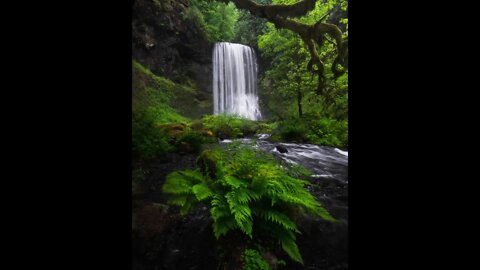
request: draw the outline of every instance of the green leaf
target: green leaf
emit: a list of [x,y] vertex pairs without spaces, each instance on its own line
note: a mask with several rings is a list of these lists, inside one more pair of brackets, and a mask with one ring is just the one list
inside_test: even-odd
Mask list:
[[293,260],[298,262],[302,264],[303,265],[304,263],[301,255],[299,251],[298,247],[293,239],[289,238],[285,238],[281,240],[282,248]]
[[213,193],[210,189],[207,184],[203,183],[201,183],[196,185],[192,187],[193,192],[198,200],[201,201],[206,199],[212,196],[213,194]]
[[223,178],[226,183],[235,188],[241,187],[245,187],[248,185],[242,180],[237,178],[237,177],[229,175],[227,175]]

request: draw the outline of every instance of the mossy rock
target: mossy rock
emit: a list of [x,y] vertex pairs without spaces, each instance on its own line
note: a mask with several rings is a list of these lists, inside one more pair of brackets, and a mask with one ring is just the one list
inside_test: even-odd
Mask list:
[[170,124],[158,125],[158,128],[162,130],[166,135],[172,138],[178,138],[183,135],[183,134],[186,130],[187,127],[186,124],[180,123],[173,123],[175,124]]
[[204,129],[200,131],[200,134],[203,136],[212,138],[215,137],[215,136],[211,130]]
[[133,229],[140,237],[145,238],[152,238],[156,237],[160,235],[166,231],[172,223],[173,219],[168,215],[169,206],[167,205],[156,203],[147,204],[140,208],[135,210],[134,220],[132,222]]
[[198,159],[197,160],[197,164],[204,175],[208,176],[213,179],[216,179],[217,175],[217,163],[219,159],[218,155],[213,151],[211,150],[204,150],[200,155]]
[[221,125],[215,132],[215,136],[221,139],[221,140],[234,138],[236,137],[236,133],[234,129],[231,127],[227,125]]
[[205,129],[205,128],[202,121],[200,120],[196,120],[191,123],[190,124],[190,128],[195,131],[200,131]]
[[259,129],[259,125],[254,123],[248,123],[243,125],[242,125],[240,129],[243,136],[252,136],[256,134]]
[[181,153],[187,153],[194,152],[193,150],[193,146],[188,142],[180,142],[178,146],[178,151]]

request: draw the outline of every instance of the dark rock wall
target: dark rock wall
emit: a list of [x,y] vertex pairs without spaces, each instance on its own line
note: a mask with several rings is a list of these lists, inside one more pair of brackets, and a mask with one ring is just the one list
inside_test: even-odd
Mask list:
[[157,75],[163,76],[177,83],[185,84],[198,90],[195,98],[201,101],[212,100],[211,84],[212,76],[212,54],[213,44],[209,42],[206,35],[189,9],[190,0],[135,0],[132,9],[132,57]]

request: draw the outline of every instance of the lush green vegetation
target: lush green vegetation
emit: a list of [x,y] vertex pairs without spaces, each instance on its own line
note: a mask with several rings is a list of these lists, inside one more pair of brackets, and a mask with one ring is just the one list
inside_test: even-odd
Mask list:
[[[348,72],[335,79],[331,69],[334,59],[336,47],[335,41],[325,35],[318,53],[325,66],[325,75],[327,83],[323,92],[319,93],[317,87],[318,82],[308,68],[310,56],[309,49],[299,35],[287,29],[278,29],[266,20],[253,15],[245,10],[237,10],[233,4],[226,4],[215,1],[202,1],[194,0],[189,10],[197,19],[209,37],[211,41],[233,41],[248,45],[259,49],[260,55],[266,65],[259,81],[259,90],[261,105],[269,123],[275,123],[278,128],[274,130],[273,140],[294,141],[342,147],[348,147]],[[346,15],[347,2],[343,0],[330,0],[326,1],[318,1],[314,9],[296,20],[302,23],[312,24],[321,19],[326,20],[333,20],[342,29],[344,38],[348,38],[348,19]],[[207,117],[204,121],[205,127],[226,138],[235,138],[255,134],[250,128],[255,124],[245,122],[240,125],[240,120],[234,119]],[[297,2],[293,0],[262,0],[256,2],[260,4],[291,4]]]
[[304,143],[309,143],[339,147],[348,147],[348,124],[346,120],[341,121],[331,118],[325,118],[305,117],[301,119],[293,119],[281,121],[277,123],[277,127],[272,132],[271,140],[278,141],[286,141]]
[[[259,122],[231,115],[209,115],[211,103],[197,100],[197,84],[189,78],[177,83],[153,73],[136,61],[132,61],[132,111],[133,193],[148,189],[142,182],[149,173],[148,162],[168,162],[170,156],[189,154],[188,158],[197,158],[197,169],[173,171],[164,179],[156,179],[163,192],[168,195],[169,203],[177,206],[181,214],[187,214],[199,205],[208,206],[213,223],[212,232],[215,237],[228,243],[239,243],[241,250],[240,258],[244,269],[276,269],[286,263],[281,260],[268,261],[269,251],[302,264],[303,259],[296,240],[301,231],[299,221],[308,214],[332,222],[336,221],[306,189],[311,183],[302,179],[312,174],[302,167],[284,164],[248,145],[234,143],[221,146],[213,146],[218,140],[251,137],[258,134],[269,133],[271,141],[307,143],[340,147],[348,147],[348,71],[336,79],[331,69],[335,62],[336,41],[326,35],[321,37],[322,46],[317,48],[321,60],[325,67],[326,87],[319,91],[318,82],[310,69],[311,52],[304,40],[296,32],[285,29],[280,29],[266,19],[253,15],[249,11],[237,9],[233,3],[227,4],[215,1],[189,0],[181,12],[181,17],[201,29],[200,33],[211,43],[221,41],[237,42],[254,47],[260,57],[261,65],[258,84],[261,110],[265,118]],[[298,22],[312,24],[321,19],[328,20],[335,17],[335,23],[341,27],[343,38],[348,37],[348,21],[346,14],[338,11],[346,9],[346,0],[317,1],[315,8],[300,18],[293,18]],[[256,0],[261,4],[293,4],[296,0]],[[174,2],[153,0],[157,5],[162,7]],[[174,12],[180,4],[176,3],[169,11]]]
[[214,221],[213,226],[214,235],[218,238],[225,235],[234,230],[239,230],[250,238],[261,238],[267,236],[278,241],[285,252],[295,261],[303,263],[302,257],[295,242],[296,236],[300,232],[295,222],[296,216],[302,213],[307,213],[318,216],[330,221],[336,221],[315,199],[305,188],[309,182],[292,177],[273,158],[251,148],[247,146],[233,145],[227,149],[207,150],[203,152],[198,161],[200,168],[194,171],[190,170],[179,171],[169,174],[163,187],[163,191],[170,194],[169,203],[180,206],[181,213],[185,214],[200,202],[206,202],[210,207],[210,212]]
[[191,0],[191,7],[187,11],[186,16],[193,17],[204,30],[209,38],[212,42],[223,41],[231,41],[235,35],[235,26],[238,16],[238,11],[233,3],[227,4],[213,1],[195,0]]
[[[258,37],[267,32],[268,28],[265,19],[260,18],[253,15],[249,12],[245,10],[238,10],[238,18],[235,27],[235,35],[234,42],[246,45],[254,48],[258,48]],[[273,1],[269,0],[260,0],[256,3],[263,4],[269,4]]]
[[185,116],[198,115],[198,108],[203,105],[194,99],[195,90],[187,86],[176,84],[165,78],[156,75],[135,61],[132,61],[132,150],[135,157],[142,159],[148,159],[162,157],[167,153],[172,151],[187,152],[199,152],[202,144],[211,141],[211,135],[193,130],[188,124],[192,121]]
[[244,270],[270,270],[272,269],[268,263],[262,256],[258,250],[252,249],[245,249],[245,250],[242,255],[243,269]]

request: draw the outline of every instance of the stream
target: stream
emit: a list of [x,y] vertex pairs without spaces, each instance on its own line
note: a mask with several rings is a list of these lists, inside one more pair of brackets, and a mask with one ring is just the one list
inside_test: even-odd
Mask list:
[[[298,165],[302,165],[308,169],[313,173],[310,177],[317,178],[331,178],[346,184],[348,183],[348,152],[336,148],[311,144],[289,143],[277,143],[268,141],[269,134],[259,134],[257,140],[249,138],[239,139],[242,143],[248,144],[252,144],[256,142],[255,146],[264,152],[269,153],[286,162]],[[280,153],[276,146],[280,146],[288,151],[285,153]],[[224,140],[219,143],[231,143],[233,140]]]

